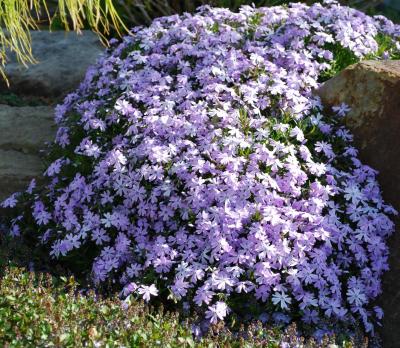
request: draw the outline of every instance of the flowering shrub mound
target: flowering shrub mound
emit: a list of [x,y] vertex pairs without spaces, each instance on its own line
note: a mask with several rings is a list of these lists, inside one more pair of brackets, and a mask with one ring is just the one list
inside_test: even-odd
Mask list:
[[395,56],[399,54],[400,28],[382,17],[373,18],[333,2],[326,2],[325,6],[297,4],[288,7],[254,8],[244,5],[238,13],[203,6],[196,14],[159,18],[148,28],[135,28],[133,36],[125,38],[91,69],[78,90],[68,96],[56,110],[58,133],[49,156],[54,160],[45,171],[50,183],[38,190],[31,184],[26,193],[11,196],[2,206],[14,206],[18,201],[26,210],[12,221],[11,234],[37,235],[53,257],[77,264],[99,284],[111,280],[121,282],[126,296],[139,296],[148,302],[156,297],[173,299],[215,323],[229,315],[271,315],[278,322],[300,317],[305,323],[322,326],[326,320],[337,322],[362,319],[367,331],[373,330],[373,323],[382,317],[382,310],[369,304],[381,292],[380,275],[388,268],[386,238],[394,228],[388,216],[395,211],[383,202],[373,169],[361,164],[351,143],[352,136],[340,123],[348,109],[346,105],[337,106],[330,117],[323,109],[318,98],[312,96],[312,89],[341,68],[360,59]]

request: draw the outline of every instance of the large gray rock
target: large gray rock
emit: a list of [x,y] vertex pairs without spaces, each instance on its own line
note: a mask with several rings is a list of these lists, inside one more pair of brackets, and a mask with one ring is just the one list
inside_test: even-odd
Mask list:
[[[55,31],[53,32],[43,31],[31,31],[33,55],[39,63],[31,65],[27,68],[17,62],[13,54],[10,55],[10,61],[6,66],[5,71],[11,84],[10,89],[17,94],[32,95],[51,98],[63,96],[77,87],[82,80],[88,67],[94,64],[99,56],[104,50],[97,36],[90,31],[82,31],[82,35],[74,32]],[[2,81],[0,91],[8,89]]]
[[[338,75],[325,83],[318,92],[325,105],[337,105],[343,102],[351,106],[351,111],[344,121],[353,133],[355,142],[360,151],[360,157],[363,162],[378,170],[379,174],[378,178],[385,200],[393,205],[400,212],[400,61],[365,61],[347,68]],[[390,255],[390,271],[386,273],[383,279],[383,293],[379,301],[385,312],[382,331],[383,347],[388,348],[396,348],[400,346],[400,219],[396,218],[396,231],[389,241]]]
[[0,202],[12,193],[25,188],[32,178],[37,177],[41,174],[44,168],[39,154],[45,143],[54,139],[56,128],[53,119],[53,115],[54,111],[52,107],[45,106],[35,107],[12,107],[5,105],[0,105]]

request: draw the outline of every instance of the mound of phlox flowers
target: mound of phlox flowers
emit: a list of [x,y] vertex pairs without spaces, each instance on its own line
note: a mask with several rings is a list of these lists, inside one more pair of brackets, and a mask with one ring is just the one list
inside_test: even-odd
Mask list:
[[386,38],[391,46],[386,55],[398,54],[400,29],[381,16],[373,18],[333,2],[309,6],[302,4],[258,9],[244,5],[238,13],[207,7],[200,8],[196,14],[159,18],[149,27],[133,28],[134,34],[117,43],[88,73],[80,88],[56,108],[57,136],[49,155],[52,161],[45,173],[49,183],[39,189],[32,183],[26,192],[13,195],[2,206],[25,205],[25,211],[12,220],[11,233],[36,235],[54,257],[79,264],[97,284],[112,280],[120,283],[125,296],[138,296],[145,300],[172,299],[214,323],[232,316],[269,314],[277,321],[298,318],[311,325],[361,319],[367,331],[372,331],[375,322],[382,317],[382,310],[369,304],[381,291],[380,277],[387,268],[388,249],[384,241],[394,228],[389,216],[395,211],[383,202],[374,170],[360,163],[349,132],[342,125],[342,117],[350,110],[345,104],[326,111],[311,91],[339,66],[367,57],[376,57],[380,49],[376,37]]

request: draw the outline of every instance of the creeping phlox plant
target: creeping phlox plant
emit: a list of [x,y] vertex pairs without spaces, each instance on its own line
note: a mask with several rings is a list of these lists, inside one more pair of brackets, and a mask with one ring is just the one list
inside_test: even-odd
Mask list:
[[[394,228],[388,216],[396,212],[383,202],[376,179],[376,171],[360,163],[349,132],[342,125],[341,119],[349,109],[345,104],[335,107],[331,116],[323,110],[319,99],[311,91],[338,69],[364,58],[399,55],[400,28],[383,17],[372,18],[334,2],[310,6],[295,3],[288,7],[256,8],[243,6],[237,14],[225,9],[201,7],[196,14],[159,18],[149,27],[133,28],[134,35],[127,37],[88,71],[85,81],[56,108],[58,132],[49,154],[52,161],[45,173],[49,180],[40,190],[32,183],[26,192],[13,195],[2,206],[25,205],[25,211],[11,221],[11,234],[37,235],[53,256],[79,265],[99,284],[111,280],[121,282],[125,296],[140,296],[147,302],[157,298],[172,299],[214,323],[229,316],[268,315],[279,321],[300,318],[306,323],[323,326],[325,322],[350,322],[361,319],[367,331],[373,331],[374,323],[383,317],[382,310],[369,304],[381,291],[380,277],[387,268],[388,249],[384,241]],[[380,42],[385,42],[385,52],[381,52]]]

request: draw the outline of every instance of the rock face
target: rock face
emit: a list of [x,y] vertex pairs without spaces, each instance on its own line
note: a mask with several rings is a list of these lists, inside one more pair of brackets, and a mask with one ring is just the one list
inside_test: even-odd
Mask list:
[[[326,82],[317,92],[325,105],[337,105],[343,102],[349,105],[352,109],[345,121],[346,125],[350,128],[354,135],[355,144],[360,151],[360,157],[362,161],[379,171],[378,180],[381,186],[385,200],[390,203],[400,212],[400,61],[365,61],[347,68],[337,76]],[[385,274],[383,281],[383,294],[379,301],[385,312],[382,331],[383,347],[388,348],[395,348],[400,346],[400,226],[400,219],[396,218],[396,231],[389,241],[390,253],[390,271]]]
[[[33,54],[38,62],[37,64],[31,65],[27,68],[18,63],[13,55],[9,54],[10,61],[7,65],[5,71],[11,84],[10,88],[14,93],[19,94],[32,95],[51,98],[63,96],[68,92],[76,88],[82,80],[88,66],[94,64],[96,60],[103,51],[103,48],[95,34],[89,31],[82,31],[82,35],[74,32],[54,31],[56,32],[38,31],[31,31]],[[3,82],[0,90],[7,88]]]
[[56,129],[53,119],[53,108],[48,106],[32,107],[12,107],[5,105],[0,105],[0,202],[12,193],[23,188],[29,183],[32,178],[41,174],[43,170],[43,165],[39,154],[45,142],[50,141],[54,138]]

